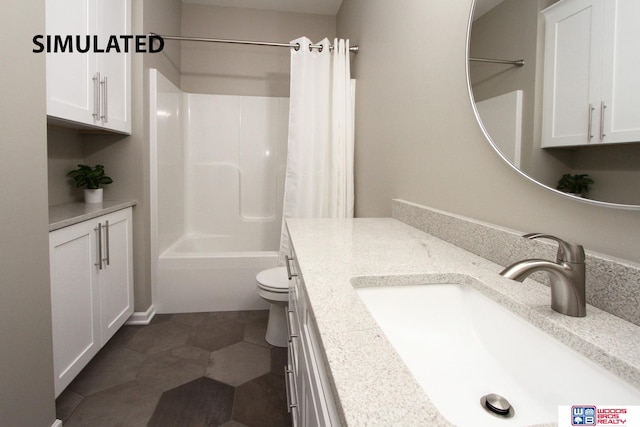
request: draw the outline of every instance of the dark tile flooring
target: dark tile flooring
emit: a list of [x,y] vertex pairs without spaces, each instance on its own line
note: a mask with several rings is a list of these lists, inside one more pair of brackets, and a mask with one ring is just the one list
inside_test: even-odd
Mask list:
[[292,422],[286,408],[284,368],[287,355],[286,348],[272,347],[264,340],[268,311],[223,312],[156,315],[149,326],[124,326],[117,333],[57,399],[57,417],[62,420],[65,427],[78,426],[104,427],[125,426],[181,427],[214,426],[236,427],[249,426],[289,426]]

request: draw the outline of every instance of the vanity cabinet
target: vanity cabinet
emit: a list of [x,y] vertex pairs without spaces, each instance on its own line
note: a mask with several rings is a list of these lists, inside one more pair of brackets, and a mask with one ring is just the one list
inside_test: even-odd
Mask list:
[[309,308],[303,281],[295,256],[291,257],[288,261],[292,277],[289,290],[289,304],[287,310],[287,324],[289,336],[288,354],[288,363],[285,369],[289,411],[292,415],[293,426],[314,427],[340,426],[340,423],[327,376],[325,359],[318,341],[317,327]]
[[49,244],[52,311],[52,326],[55,394],[56,398],[123,324],[133,312],[132,225],[132,209],[128,208],[50,232]]
[[[95,36],[99,49],[104,49],[111,35],[131,35],[131,0],[46,0],[46,34],[51,36],[51,52],[46,54],[46,74],[47,114],[51,122],[71,127],[99,129],[131,134],[131,62],[130,53],[112,51],[108,53],[95,52],[92,47],[85,53],[77,52],[76,36],[80,36],[80,47],[85,48],[87,44],[85,36],[90,36],[91,47]],[[56,35],[61,37],[72,36],[73,52],[54,52],[54,39]]]
[[640,3],[636,0],[563,0],[544,10],[545,32],[542,147],[559,147],[631,142],[640,141],[640,83],[636,71],[640,65],[640,49],[636,46],[640,36]]

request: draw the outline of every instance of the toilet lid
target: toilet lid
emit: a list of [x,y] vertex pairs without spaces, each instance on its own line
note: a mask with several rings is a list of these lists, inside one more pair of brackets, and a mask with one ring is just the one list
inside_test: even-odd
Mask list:
[[256,279],[260,287],[275,292],[288,292],[289,281],[286,267],[277,267],[265,270],[264,270],[257,274]]

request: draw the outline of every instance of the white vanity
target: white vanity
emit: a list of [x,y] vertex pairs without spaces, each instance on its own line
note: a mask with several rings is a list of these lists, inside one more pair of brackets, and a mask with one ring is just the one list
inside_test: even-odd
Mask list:
[[49,242],[52,312],[52,325],[55,397],[59,395],[125,322],[133,312],[132,206],[136,202],[120,201],[97,204],[71,203],[50,207],[50,227]]
[[300,269],[293,251],[292,257],[287,260],[290,277],[289,284],[289,303],[287,309],[287,326],[289,339],[288,350],[288,361],[285,371],[288,410],[291,414],[294,426],[338,426],[340,422],[333,398],[333,394],[326,370],[326,360],[319,342],[317,326],[310,310],[303,279],[299,273]]
[[[470,287],[494,301],[596,364],[607,375],[620,377],[640,396],[640,327],[590,305],[584,318],[569,317],[552,311],[550,305],[550,291],[547,286],[529,279],[519,283],[499,276],[503,266],[469,252],[392,218],[379,219],[288,219],[287,224],[295,252],[295,257],[290,304],[290,355],[288,368],[290,404],[295,425],[452,425],[423,389],[363,302],[356,289],[363,286],[385,286],[451,283]],[[490,237],[492,232],[504,234],[515,243],[502,249],[519,257],[518,251],[532,249],[516,233],[497,229],[469,234],[481,239]],[[557,408],[553,406],[540,415],[537,425],[554,425],[557,421]],[[518,404],[516,400],[516,417],[497,421],[484,413],[496,425],[513,425],[518,423]],[[449,217],[442,231],[458,229]],[[479,405],[481,394],[471,402],[459,402],[462,411],[466,404]],[[505,242],[493,240],[477,244],[495,247]],[[636,281],[640,267],[632,265]],[[585,402],[562,402],[571,405]]]

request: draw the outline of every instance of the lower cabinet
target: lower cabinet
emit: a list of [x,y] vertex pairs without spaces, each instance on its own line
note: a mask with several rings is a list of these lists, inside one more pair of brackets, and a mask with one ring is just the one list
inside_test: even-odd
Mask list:
[[295,280],[290,280],[289,299],[289,305],[287,309],[287,321],[289,332],[289,348],[288,363],[285,368],[286,374],[288,403],[294,426],[311,427],[341,426],[338,416],[325,369],[325,359],[321,352],[317,338],[318,334],[316,324],[308,309],[308,304],[302,277],[295,271],[300,271],[293,258],[287,261],[294,264],[292,274]]
[[52,326],[55,394],[56,398],[123,324],[133,312],[132,225],[132,208],[128,208],[51,232],[49,240],[52,312]]

